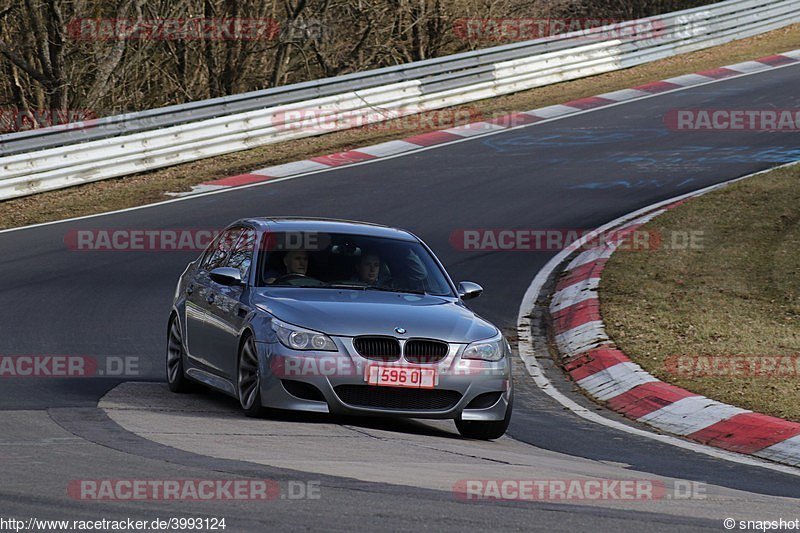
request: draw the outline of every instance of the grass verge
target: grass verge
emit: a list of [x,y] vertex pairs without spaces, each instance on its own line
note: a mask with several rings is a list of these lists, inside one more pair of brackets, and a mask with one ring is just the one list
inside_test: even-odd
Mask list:
[[664,242],[672,242],[671,236],[697,232],[695,246],[680,250],[661,249],[644,252],[615,252],[604,271],[599,293],[607,332],[622,351],[656,377],[708,397],[754,411],[800,422],[800,221],[800,164],[755,176],[690,201],[654,219],[642,229],[660,233]]
[[[0,202],[0,228],[7,228],[115,210],[165,200],[165,192],[189,191],[192,186],[209,180],[243,173],[260,168],[405,137],[429,131],[434,128],[394,127],[391,122],[378,128],[366,127],[269,145],[258,148],[153,171]],[[709,49],[623,70],[535,89],[505,96],[472,103],[463,107],[466,113],[479,114],[484,119],[517,111],[523,111],[638,85],[674,76],[703,70],[800,48],[800,23],[773,32]]]

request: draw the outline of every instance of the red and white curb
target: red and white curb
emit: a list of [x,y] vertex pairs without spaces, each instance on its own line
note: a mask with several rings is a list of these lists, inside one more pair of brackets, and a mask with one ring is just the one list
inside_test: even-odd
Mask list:
[[242,174],[206,182],[192,187],[190,192],[169,194],[173,196],[184,196],[257,183],[389,157],[437,145],[450,143],[467,138],[530,125],[586,111],[615,105],[621,102],[649,97],[660,93],[712,82],[726,78],[749,74],[800,62],[800,49],[784,53],[765,57],[760,59],[675,77],[638,86],[571,101],[564,104],[550,106],[529,111],[512,113],[487,121],[473,123],[453,128],[428,132],[400,140],[394,140],[374,145],[269,167]]
[[[556,286],[550,305],[555,340],[564,368],[579,387],[609,408],[629,418],[649,425],[663,431],[726,450],[751,455],[794,466],[800,465],[800,424],[725,404],[660,381],[633,362],[615,346],[605,333],[597,291],[603,269],[614,249],[614,244],[603,244],[582,252],[566,265]],[[653,211],[612,229],[620,239],[653,218],[686,201],[682,200]]]

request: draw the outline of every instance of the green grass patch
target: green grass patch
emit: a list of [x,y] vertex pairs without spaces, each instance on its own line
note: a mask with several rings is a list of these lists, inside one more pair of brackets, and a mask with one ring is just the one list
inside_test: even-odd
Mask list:
[[663,242],[670,243],[672,235],[683,236],[691,232],[700,239],[693,248],[615,252],[605,269],[600,289],[603,316],[609,336],[628,356],[658,378],[726,403],[800,422],[800,302],[800,164],[752,177],[690,201],[654,219],[642,229],[660,234]]

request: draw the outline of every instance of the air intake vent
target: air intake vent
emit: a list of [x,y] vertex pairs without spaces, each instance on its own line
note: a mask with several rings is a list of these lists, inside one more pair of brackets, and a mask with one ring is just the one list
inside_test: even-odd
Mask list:
[[362,356],[369,359],[381,361],[394,361],[398,359],[400,355],[400,346],[398,340],[390,337],[357,337],[354,341],[354,346],[357,352]]
[[407,361],[414,363],[435,363],[440,361],[446,357],[449,351],[449,345],[441,341],[422,339],[412,339],[405,344],[404,351],[404,356]]
[[285,390],[290,394],[298,398],[306,400],[324,402],[325,399],[320,390],[314,386],[309,384],[297,381],[283,379],[281,382]]
[[442,411],[451,409],[459,402],[462,396],[459,392],[453,390],[382,387],[363,385],[341,385],[334,388],[341,401],[351,406],[395,410],[422,411]]

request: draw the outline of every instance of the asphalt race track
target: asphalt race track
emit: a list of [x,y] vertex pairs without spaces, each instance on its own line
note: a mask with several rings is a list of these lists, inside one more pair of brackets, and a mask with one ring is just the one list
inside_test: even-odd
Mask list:
[[[467,228],[521,229],[590,228],[663,199],[800,158],[797,133],[674,131],[665,128],[663,116],[672,109],[800,109],[800,66],[791,66],[674,92],[558,120],[361,165],[114,214],[0,233],[2,289],[0,293],[0,354],[82,355],[97,358],[139,357],[139,377],[9,378],[0,380],[0,516],[62,519],[226,517],[227,531],[308,528],[351,530],[355,528],[457,530],[478,528],[562,531],[722,530],[722,519],[799,519],[800,477],[719,459],[620,432],[578,418],[538,390],[521,367],[516,368],[517,403],[508,438],[489,443],[460,439],[452,423],[290,416],[280,420],[249,420],[239,413],[236,402],[214,394],[168,395],[163,374],[167,314],[177,277],[197,252],[90,252],[69,250],[64,237],[78,229],[218,228],[242,216],[306,215],[371,221],[410,229],[432,246],[454,279],[482,283],[486,293],[470,306],[512,334],[521,298],[537,271],[557,252],[461,251],[450,244],[451,233]],[[707,499],[570,502],[461,501],[452,494],[457,480],[515,478],[570,479],[587,477],[691,481],[705,483]],[[319,498],[262,502],[83,501],[67,494],[70,481],[85,479],[231,479],[240,477],[320,484]],[[549,378],[570,392],[564,378],[554,373]]]

